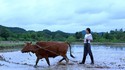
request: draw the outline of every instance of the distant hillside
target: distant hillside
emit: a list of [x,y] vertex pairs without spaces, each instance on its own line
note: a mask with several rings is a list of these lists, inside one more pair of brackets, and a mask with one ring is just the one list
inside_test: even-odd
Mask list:
[[6,28],[15,33],[25,33],[26,31],[27,30],[17,27],[8,27]]
[[86,33],[85,29],[84,31],[83,29],[82,34],[85,35]]
[[0,25],[0,28],[5,28],[14,33],[25,33],[27,31],[25,29],[17,27],[8,27]]
[[73,35],[75,34],[66,33],[58,30],[58,31],[53,32],[47,29],[45,29],[42,31],[35,31],[31,30],[27,31],[24,29],[17,27],[8,27],[0,25],[0,41],[2,41],[7,40],[5,41],[10,40],[15,41],[13,40],[17,41],[15,40],[24,41],[42,41],[40,40],[45,41],[66,41],[71,39],[72,40],[76,39],[75,38]]
[[[54,32],[51,31],[47,29],[45,29],[41,31],[32,31],[34,30],[26,31],[25,29],[17,27],[8,27],[0,25],[0,41],[60,41],[75,42],[82,42],[80,41],[84,38],[84,34],[86,34],[86,31],[84,30],[74,33],[67,33],[59,30]],[[118,30],[116,29],[117,30],[112,30],[109,32],[92,32],[93,37],[93,41],[96,42],[125,42],[125,31],[123,31],[123,29]]]

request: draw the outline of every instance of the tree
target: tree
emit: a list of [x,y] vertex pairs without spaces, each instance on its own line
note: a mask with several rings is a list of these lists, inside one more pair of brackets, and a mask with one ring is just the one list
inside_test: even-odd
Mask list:
[[121,27],[120,32],[123,32],[123,29]]
[[69,36],[66,41],[69,42],[75,42],[76,40],[77,39],[73,36]]
[[65,36],[64,38],[61,34],[57,34],[54,36],[54,40],[59,41],[65,41]]
[[106,39],[110,39],[109,34],[107,31],[104,35],[105,40]]
[[0,36],[4,38],[6,41],[7,39],[10,35],[10,31],[7,29],[3,27],[1,28],[0,29]]
[[95,32],[91,35],[93,35],[93,41],[98,42],[100,38],[100,34],[99,36],[98,33]]
[[36,33],[34,32],[31,33],[31,37],[33,40],[37,40],[38,38]]
[[84,38],[82,36],[82,32],[76,32],[75,35],[76,39]]

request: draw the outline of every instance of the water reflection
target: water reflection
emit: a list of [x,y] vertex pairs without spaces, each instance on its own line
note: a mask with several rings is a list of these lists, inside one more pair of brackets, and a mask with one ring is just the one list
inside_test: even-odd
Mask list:
[[[109,51],[125,51],[125,45],[91,45],[92,50],[95,51],[106,51],[104,50]],[[82,45],[74,44],[76,45],[72,45],[72,51],[75,52],[83,52],[84,45]],[[1,49],[0,52],[7,52],[18,51],[22,49],[23,48],[12,48],[10,49]]]
[[[92,50],[95,51],[125,51],[125,46],[123,45],[91,45]],[[83,50],[84,46],[82,45],[72,45],[72,50],[75,52],[83,52]]]

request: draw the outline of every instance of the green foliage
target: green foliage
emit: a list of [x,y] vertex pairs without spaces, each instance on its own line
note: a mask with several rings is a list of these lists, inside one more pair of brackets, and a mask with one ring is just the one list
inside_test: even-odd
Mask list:
[[75,35],[76,39],[84,38],[83,37],[82,32],[76,32]]
[[57,33],[54,37],[55,42],[56,41],[59,40],[60,41],[64,41],[65,39],[61,34]]
[[[80,32],[77,32],[73,34],[72,32],[72,34],[63,32],[61,31],[51,32],[50,30],[44,29],[46,30],[35,32],[37,31],[27,31],[21,28],[14,27],[14,28],[5,27],[0,25],[0,41],[6,41],[4,40],[11,41],[66,41],[70,42],[79,41],[83,40],[85,32],[84,30]],[[125,31],[122,30],[124,29],[114,29],[116,30],[112,30],[109,32],[102,32],[98,33],[96,32],[92,32],[93,38],[95,43],[96,42],[125,42]]]
[[5,39],[1,37],[0,36],[0,41],[4,41]]
[[93,33],[94,41],[97,42],[125,42],[125,31],[124,33],[123,29],[117,30],[119,29],[114,29],[116,30],[111,30],[108,34],[108,32],[102,34],[101,36],[97,33]]
[[6,41],[7,39],[10,35],[10,31],[7,29],[3,27],[1,27],[0,30],[0,36],[4,38]]
[[77,39],[73,36],[69,36],[66,41],[72,43],[70,42],[75,42],[76,40]]

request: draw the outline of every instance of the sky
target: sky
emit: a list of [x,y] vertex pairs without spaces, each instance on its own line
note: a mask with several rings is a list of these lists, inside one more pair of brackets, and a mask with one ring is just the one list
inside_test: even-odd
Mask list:
[[84,30],[89,27],[94,32],[106,32],[112,30],[124,28],[122,29],[125,30],[125,0],[0,0],[0,25],[11,27],[19,27],[23,28],[27,30],[42,31],[40,30],[48,29],[52,31],[55,31],[60,30],[66,32],[73,33]]

